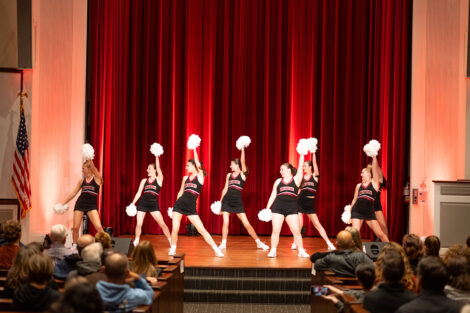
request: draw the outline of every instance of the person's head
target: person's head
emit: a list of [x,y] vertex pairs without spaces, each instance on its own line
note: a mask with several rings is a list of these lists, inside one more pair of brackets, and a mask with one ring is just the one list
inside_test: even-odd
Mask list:
[[99,242],[96,242],[86,246],[81,252],[81,256],[84,262],[92,262],[101,263],[101,255],[103,251],[103,247],[102,246]]
[[400,281],[403,277],[405,268],[403,259],[401,255],[396,251],[391,250],[385,252],[382,261],[380,265],[382,270],[383,276],[386,282],[396,283]]
[[360,235],[360,233],[355,227],[349,226],[345,228],[345,231],[349,232],[351,234],[354,244],[355,247],[353,248],[356,250],[362,251],[363,250],[363,246],[362,241]]
[[88,177],[91,175],[92,175],[91,164],[90,166],[89,162],[84,162],[82,165],[82,172],[83,176]]
[[[60,313],[64,312],[75,313],[102,313],[104,310],[104,306],[100,295],[96,288],[85,279],[86,282],[78,281],[66,285],[65,292],[58,302],[54,303],[50,308],[49,313]],[[85,278],[78,276],[79,281],[80,280]]]
[[381,265],[383,261],[385,253],[389,251],[394,251],[399,253],[403,261],[404,265],[404,274],[401,280],[401,282],[405,285],[408,290],[414,290],[416,286],[413,271],[411,267],[408,259],[402,246],[395,242],[390,242],[384,246],[376,261],[376,283],[380,282],[385,281],[385,277],[384,277]]
[[81,255],[81,252],[86,246],[95,242],[95,238],[89,234],[85,234],[85,235],[80,236],[77,241],[77,246],[78,254]]
[[[237,173],[241,171],[242,171],[242,169],[241,160],[238,158],[236,158],[232,160],[230,164],[230,168],[232,172]],[[244,173],[246,175],[248,175],[249,172],[247,168],[246,169]]]
[[351,233],[347,231],[340,231],[337,235],[336,241],[336,245],[338,249],[338,250],[342,250],[351,249],[354,245]]
[[53,266],[52,262],[50,258],[47,254],[40,253],[38,254],[36,253],[29,258],[27,262],[27,270],[29,277],[29,282],[40,284],[44,284],[48,282],[52,278],[53,270]]
[[38,242],[32,242],[26,245],[28,246],[28,247],[32,249],[37,253],[42,253],[44,250],[44,248],[42,244]]
[[108,249],[112,247],[112,242],[111,238],[109,234],[105,232],[99,232],[95,234],[95,241],[99,243],[101,243],[103,250]]
[[313,173],[313,162],[310,160],[308,160],[304,162],[302,166],[302,171],[303,169],[304,174],[309,175]]
[[18,243],[21,238],[21,225],[19,221],[11,220],[7,220],[3,225],[3,232],[4,238],[7,243]]
[[362,263],[357,266],[355,270],[356,277],[358,281],[363,287],[363,289],[368,290],[372,289],[373,286],[375,281],[375,269],[374,264],[364,263]]
[[115,251],[111,248],[107,249],[105,249],[102,254],[101,257],[101,262],[102,266],[104,266],[106,262],[106,258],[112,254],[116,252],[117,251]]
[[124,254],[115,252],[107,256],[105,262],[105,273],[108,279],[114,282],[119,283],[125,283],[125,279],[129,271],[128,266],[128,259]]
[[194,159],[189,159],[186,165],[186,168],[188,175],[193,175],[198,173],[198,170],[201,171],[202,171],[204,177],[207,176],[207,173],[203,167],[203,166],[202,162],[198,162],[200,163],[199,169],[197,167],[196,163]]
[[442,260],[447,269],[448,273],[448,284],[453,287],[457,289],[469,291],[470,289],[470,248],[463,245],[454,245],[448,249],[444,256]]
[[371,181],[372,177],[372,173],[371,168],[367,167],[362,169],[361,174],[362,181],[363,183],[367,183]]
[[297,171],[297,170],[292,164],[288,163],[283,163],[280,168],[280,173],[283,178],[291,178],[291,177],[296,175]]
[[443,291],[445,285],[447,281],[448,275],[446,268],[442,262],[439,257],[431,256],[427,256],[422,258],[418,265],[418,272],[417,279],[420,290],[439,291]]
[[8,272],[6,284],[11,289],[15,289],[22,284],[26,283],[28,279],[29,275],[27,268],[27,262],[34,254],[38,253],[33,249],[28,246],[24,246],[19,249],[17,253],[13,259],[11,268]]
[[411,262],[416,261],[417,261],[422,257],[423,253],[423,244],[421,240],[417,235],[413,234],[406,234],[403,238],[402,245],[405,252],[408,258]]
[[139,243],[133,252],[133,259],[131,267],[133,271],[139,274],[143,274],[147,276],[154,276],[156,273],[155,267],[157,264],[157,260],[154,249],[152,245],[149,241],[144,240]]
[[67,230],[65,226],[61,224],[57,224],[51,227],[50,238],[53,244],[54,243],[63,244],[65,243],[67,234]]
[[156,167],[155,163],[152,163],[148,165],[147,169],[147,173],[148,177],[156,177],[157,173],[156,172]]
[[432,255],[433,256],[439,256],[440,246],[440,241],[438,237],[433,235],[428,237],[427,236],[424,242],[424,254],[428,256]]

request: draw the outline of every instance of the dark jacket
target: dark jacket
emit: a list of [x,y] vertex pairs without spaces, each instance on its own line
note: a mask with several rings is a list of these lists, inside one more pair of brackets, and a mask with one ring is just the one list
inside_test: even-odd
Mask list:
[[70,272],[77,269],[77,262],[82,261],[82,258],[77,254],[72,254],[64,257],[64,259],[58,262],[54,267],[54,277],[58,278],[59,279],[64,280],[66,279]]
[[314,262],[315,270],[320,271],[331,271],[337,274],[337,275],[355,277],[355,270],[358,265],[364,263],[368,263],[373,264],[372,260],[364,253],[359,251],[344,250],[342,251],[335,251],[319,259]]
[[91,284],[95,285],[100,280],[106,280],[106,275],[100,271],[101,266],[99,262],[94,262],[78,261],[76,264],[76,270],[71,271],[69,275],[67,276],[67,280],[78,276],[82,276],[86,278]]
[[425,311],[427,313],[460,313],[462,306],[463,308],[464,303],[458,301],[452,300],[447,297],[443,291],[423,291],[417,298],[401,306],[396,312],[399,313],[421,313]]
[[392,283],[382,282],[374,289],[365,295],[363,302],[363,307],[368,310],[372,313],[392,313],[396,311],[400,306],[416,298],[418,296],[413,292],[407,290],[404,284],[400,283]]
[[13,303],[14,309],[19,311],[36,312],[41,312],[47,310],[53,302],[55,302],[60,296],[59,291],[54,289],[48,284],[45,289],[38,289],[29,285],[25,285],[16,290],[13,297]]

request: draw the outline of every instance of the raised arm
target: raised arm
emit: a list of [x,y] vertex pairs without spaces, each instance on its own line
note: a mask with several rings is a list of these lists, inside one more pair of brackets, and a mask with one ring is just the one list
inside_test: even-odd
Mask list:
[[246,164],[245,154],[245,150],[244,146],[241,150],[241,155],[240,159],[241,165],[241,170],[243,174],[245,173],[247,169]]
[[267,207],[265,208],[270,209],[276,197],[277,193],[277,187],[279,184],[281,179],[279,177],[274,184],[272,192],[268,201]]
[[163,180],[164,179],[162,171],[160,165],[159,158],[160,157],[156,156],[156,162],[155,160],[157,176],[157,181],[161,188]]
[[376,155],[375,157],[372,157],[372,182],[373,184],[375,189],[378,190],[379,186],[379,181],[382,180],[383,180],[383,176],[381,176],[381,172]]
[[224,186],[220,200],[221,202],[226,193],[228,189],[228,185],[229,177],[231,174],[227,174],[226,179],[225,186]]
[[295,182],[297,186],[299,186],[302,180],[303,176],[302,166],[304,162],[304,155],[300,155],[299,158],[298,168],[297,172],[295,176]]
[[95,166],[92,160],[87,160],[86,163],[86,165],[88,165],[94,176],[94,179],[97,184],[100,185],[103,183],[103,178],[100,173]]
[[356,201],[357,201],[358,193],[360,185],[361,184],[357,184],[355,190],[354,197],[351,203],[351,207],[353,207]]
[[313,172],[314,179],[318,180],[317,179],[319,175],[319,170],[316,159],[316,155],[314,152],[312,155],[312,159],[314,174]]
[[196,166],[196,168],[198,175],[203,174],[201,170],[200,169],[200,164],[201,166],[198,156],[197,149],[195,149],[193,150],[194,154],[194,159]]
[[145,183],[145,180],[147,179],[143,179],[140,184],[139,187],[139,188],[132,202],[132,204],[136,205],[135,204],[137,201],[141,196]]
[[181,197],[183,195],[185,182],[187,178],[187,176],[184,176],[182,182],[180,189],[177,195],[177,199]]
[[80,190],[83,182],[83,179],[84,178],[80,179],[75,187],[72,191],[64,200],[62,204],[64,205],[66,204],[73,199]]

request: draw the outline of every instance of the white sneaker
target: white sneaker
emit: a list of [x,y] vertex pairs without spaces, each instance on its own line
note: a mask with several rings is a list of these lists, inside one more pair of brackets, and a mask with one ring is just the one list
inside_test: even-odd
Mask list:
[[336,248],[331,242],[329,243],[328,244],[328,251],[332,251],[336,250]]
[[306,253],[305,249],[301,248],[303,249],[299,249],[298,253],[298,257],[305,258],[309,258],[310,256],[310,255]]
[[271,258],[275,258],[276,256],[276,251],[275,250],[271,250],[268,254],[267,257]]
[[221,251],[222,250],[226,249],[226,244],[221,243],[218,247]]
[[139,245],[140,238],[135,238],[135,240],[133,242],[134,247],[137,247],[138,243]]
[[220,248],[216,248],[218,249],[214,249],[216,256],[217,257],[224,257],[224,255],[222,251],[221,252]]
[[269,246],[264,243],[260,241],[261,242],[257,243],[257,248],[262,249],[266,251],[269,250]]
[[297,250],[297,247],[295,243],[293,242],[291,246],[291,250]]
[[175,256],[176,254],[176,249],[170,248],[168,255],[171,256]]

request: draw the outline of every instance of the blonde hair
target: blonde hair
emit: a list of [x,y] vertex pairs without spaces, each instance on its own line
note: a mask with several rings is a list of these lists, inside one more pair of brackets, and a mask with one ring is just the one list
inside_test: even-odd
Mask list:
[[404,262],[405,271],[403,276],[400,282],[403,283],[408,290],[415,291],[416,287],[416,283],[413,272],[410,265],[409,261],[402,246],[394,242],[390,242],[382,248],[383,249],[377,258],[375,270],[376,272],[376,284],[385,281],[381,265],[384,256],[387,251],[394,251],[398,252],[401,256]]
[[362,251],[363,249],[363,245],[361,240],[360,233],[355,227],[349,226],[345,228],[345,231],[347,231],[351,234],[354,244],[354,250]]
[[142,274],[149,277],[157,277],[157,271],[155,267],[157,264],[157,260],[154,249],[152,245],[149,241],[144,240],[139,243],[135,249],[133,253],[133,259],[130,265],[131,270],[139,274]]

